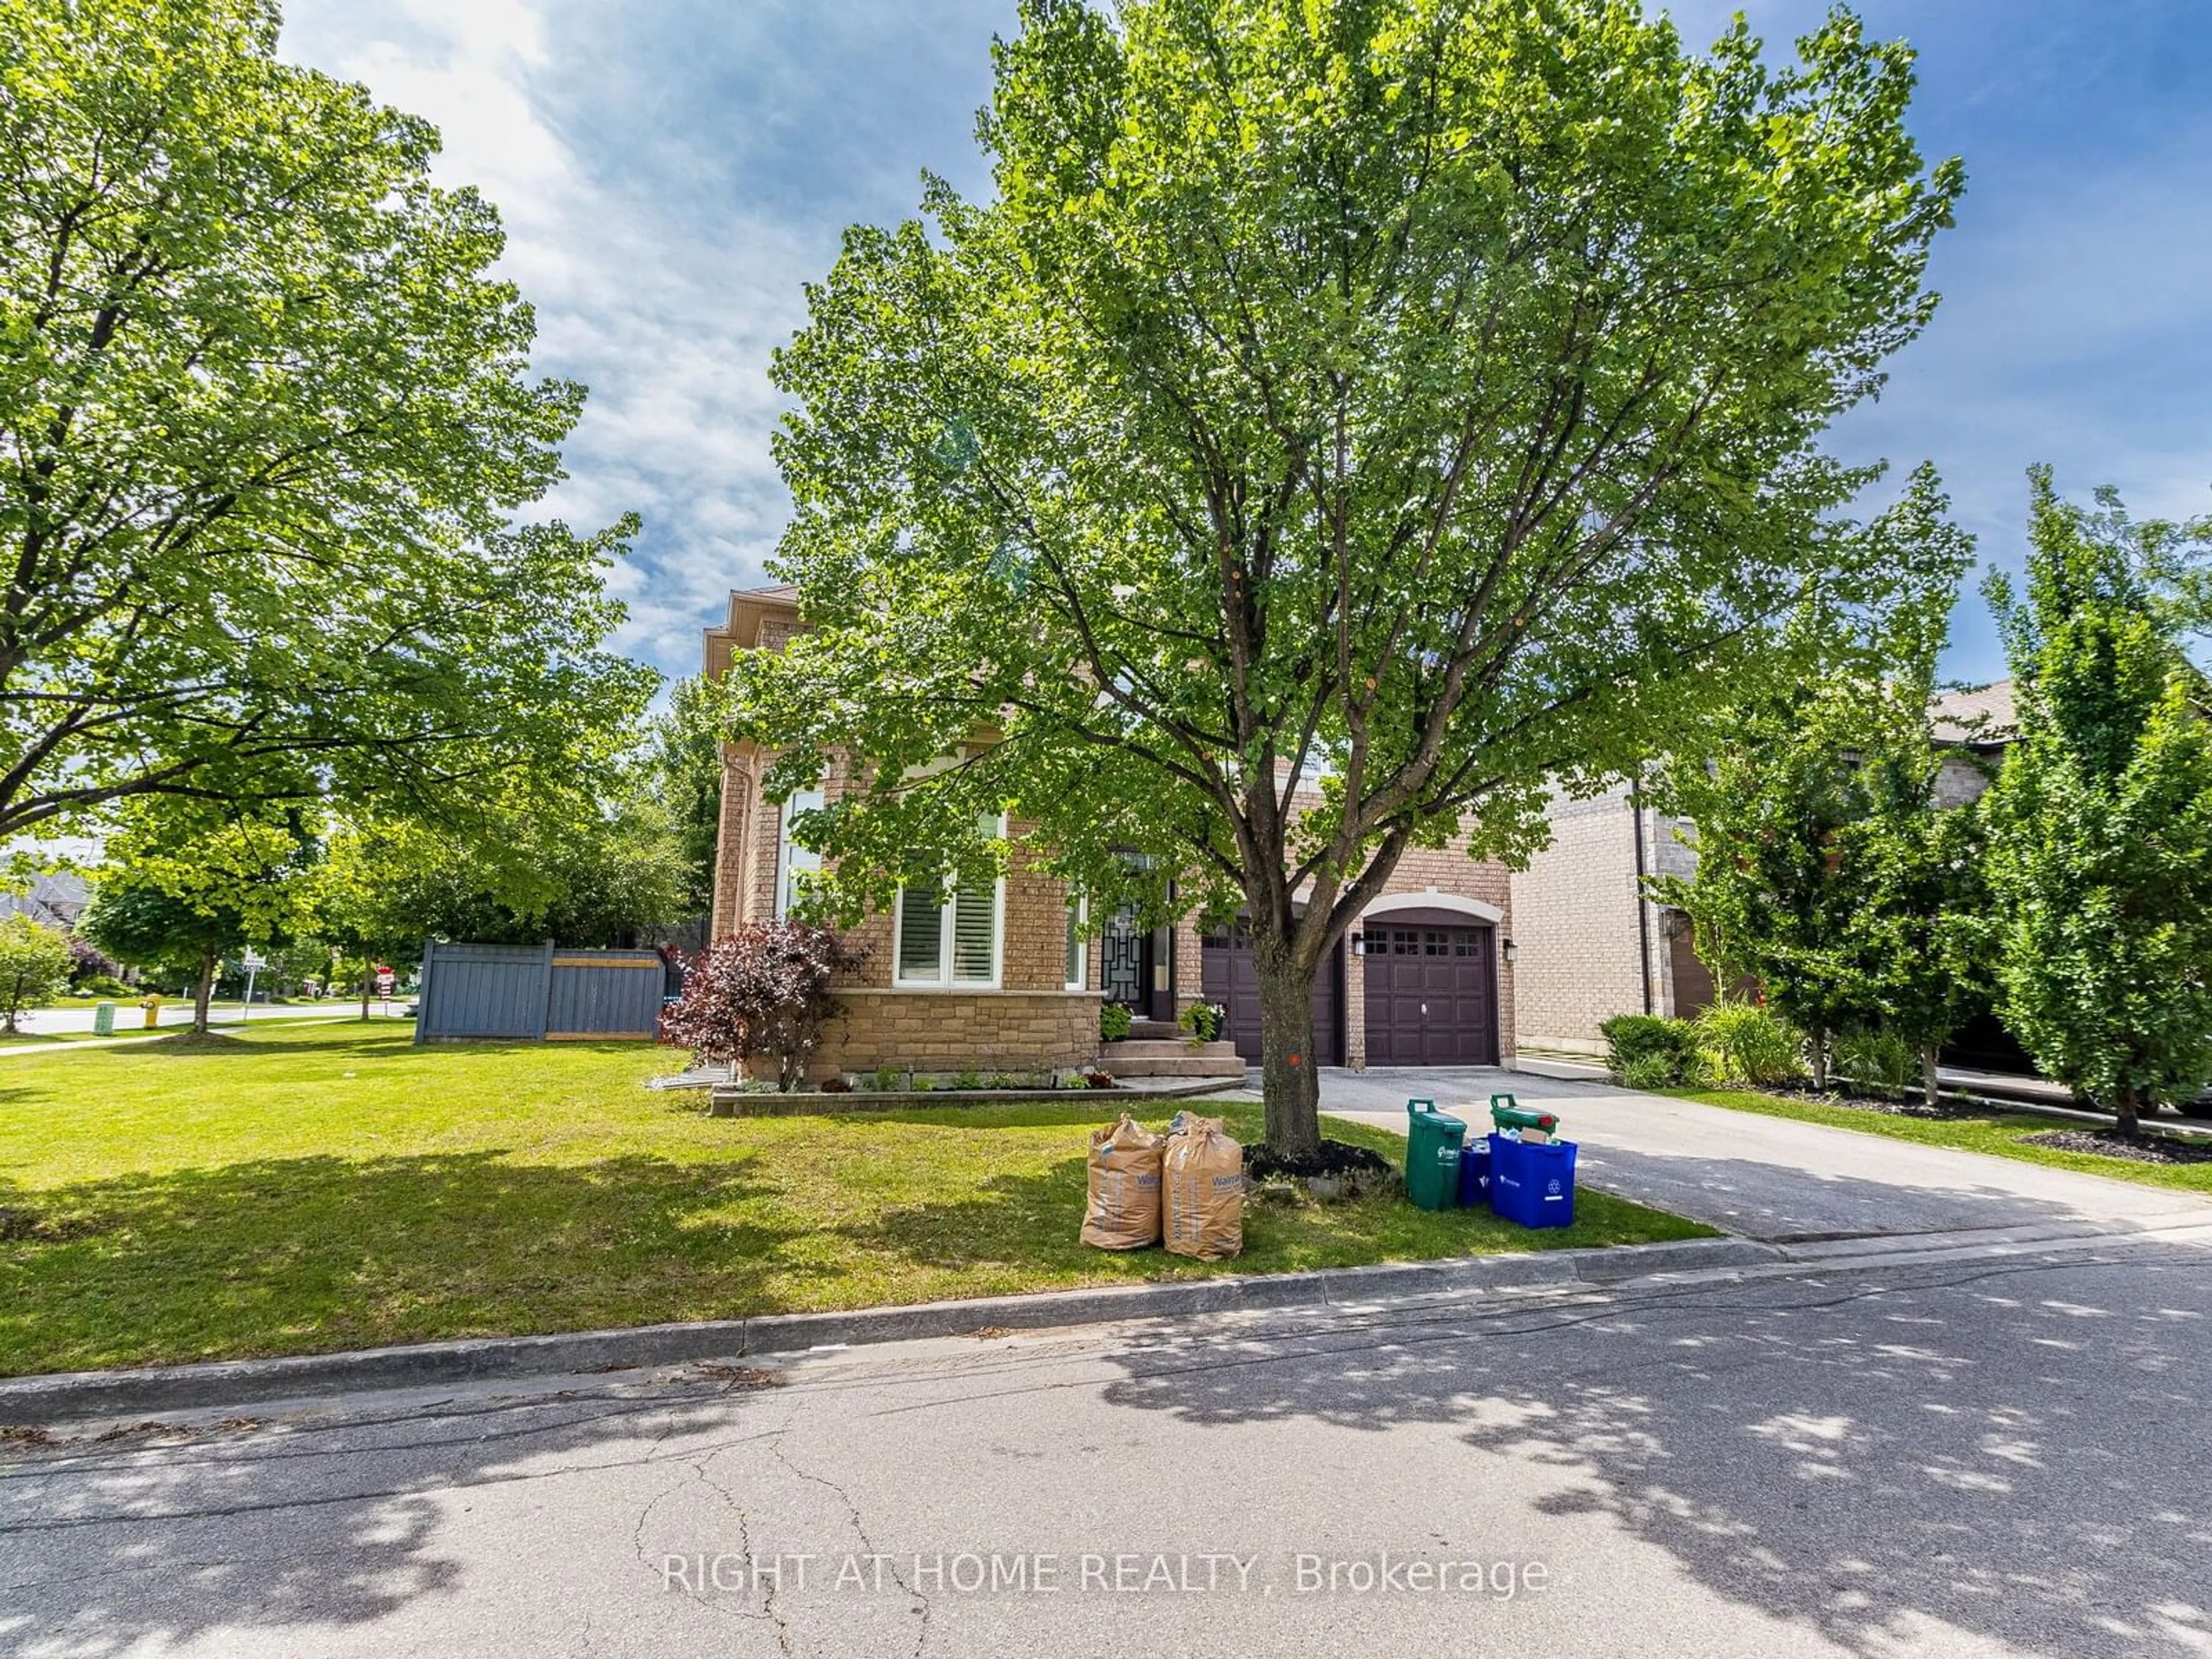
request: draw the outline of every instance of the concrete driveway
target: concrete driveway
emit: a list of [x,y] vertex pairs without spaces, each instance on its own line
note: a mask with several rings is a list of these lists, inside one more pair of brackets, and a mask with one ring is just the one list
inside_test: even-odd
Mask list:
[[2042,1227],[2130,1231],[2185,1218],[2212,1219],[2212,1202],[2176,1192],[2011,1160],[1717,1108],[1587,1081],[1482,1067],[1325,1070],[1321,1091],[1324,1112],[1404,1132],[1407,1097],[1424,1097],[1486,1130],[1489,1096],[1502,1090],[1559,1113],[1564,1137],[1579,1144],[1578,1176],[1601,1188],[1751,1238],[1782,1242]]

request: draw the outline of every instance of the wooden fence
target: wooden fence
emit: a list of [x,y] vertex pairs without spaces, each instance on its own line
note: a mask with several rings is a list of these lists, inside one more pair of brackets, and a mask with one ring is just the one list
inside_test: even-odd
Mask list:
[[665,964],[656,951],[562,950],[553,945],[514,946],[433,941],[424,950],[416,1041],[500,1037],[547,1041],[624,1039],[650,1041],[656,1037],[666,976]]

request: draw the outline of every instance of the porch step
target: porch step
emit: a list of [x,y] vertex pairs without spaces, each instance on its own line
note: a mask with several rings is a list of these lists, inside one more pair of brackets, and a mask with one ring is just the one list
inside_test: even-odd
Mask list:
[[1118,1077],[1185,1077],[1243,1079],[1247,1066],[1231,1042],[1219,1042],[1194,1046],[1180,1040],[1133,1038],[1103,1045],[1098,1064]]
[[1181,1028],[1172,1021],[1145,1018],[1133,1020],[1129,1037],[1129,1041],[1178,1042],[1184,1036]]

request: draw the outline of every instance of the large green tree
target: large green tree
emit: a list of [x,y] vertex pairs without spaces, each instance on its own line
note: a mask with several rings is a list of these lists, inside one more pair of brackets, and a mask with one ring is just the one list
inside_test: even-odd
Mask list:
[[502,247],[497,214],[473,191],[433,186],[434,129],[325,76],[276,62],[277,10],[268,0],[0,0],[0,834],[60,831],[109,801],[164,791],[240,801],[337,794],[437,805],[523,775],[551,780],[592,763],[649,696],[653,677],[599,647],[618,614],[600,580],[630,525],[592,537],[514,519],[560,477],[557,447],[580,412],[581,386],[531,378],[532,310],[489,270]]
[[[1518,856],[1541,842],[1547,780],[1588,791],[1632,769],[1775,662],[1776,619],[1821,586],[1845,604],[1885,579],[1834,509],[1869,481],[1821,458],[1822,428],[1879,384],[1882,361],[1929,316],[1922,270],[1961,185],[1955,162],[1928,170],[1905,128],[1913,58],[1838,10],[1779,68],[1740,24],[1701,56],[1632,0],[1024,1],[979,131],[994,161],[994,196],[976,204],[931,181],[924,223],[854,231],[775,374],[796,406],[777,449],[797,507],[775,567],[799,586],[812,632],[737,668],[738,729],[786,750],[770,787],[793,788],[847,752],[866,784],[802,829],[839,860],[828,903],[883,902],[902,877],[1003,860],[974,827],[1005,808],[1095,894],[1128,889],[1248,915],[1261,1000],[1267,1140],[1293,1156],[1318,1143],[1310,990],[1319,965],[1410,848],[1465,834],[1474,856]],[[981,732],[1001,739],[917,781],[917,769]]]
[[106,866],[95,878],[94,897],[79,923],[81,931],[111,956],[140,968],[173,969],[186,975],[193,988],[195,1034],[206,1034],[217,971],[223,958],[246,947],[286,945],[312,927],[319,894],[320,847],[313,821],[300,809],[243,808],[234,804],[187,797],[142,799],[126,808],[105,847]]
[[2000,928],[1996,959],[2000,1015],[2045,1073],[2108,1105],[2130,1133],[2142,1109],[2193,1094],[2212,1079],[2212,737],[2205,681],[2181,652],[2179,632],[2191,609],[2188,576],[2212,562],[2212,526],[2130,521],[2115,494],[2101,490],[2094,512],[2060,498],[2047,467],[2032,471],[2032,523],[2024,596],[2000,574],[1989,586],[2012,660],[2019,732],[1990,798],[1990,878]]

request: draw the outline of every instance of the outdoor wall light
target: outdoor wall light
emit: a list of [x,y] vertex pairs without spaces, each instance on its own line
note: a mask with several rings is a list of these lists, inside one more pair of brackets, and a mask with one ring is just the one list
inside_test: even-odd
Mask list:
[[1502,943],[1502,955],[1504,961],[1509,963],[1515,962],[1517,957],[1517,947],[1512,939],[1507,939]]
[[1356,956],[1363,956],[1367,953],[1365,939],[1364,933],[1351,934],[1350,942],[1352,954]]

